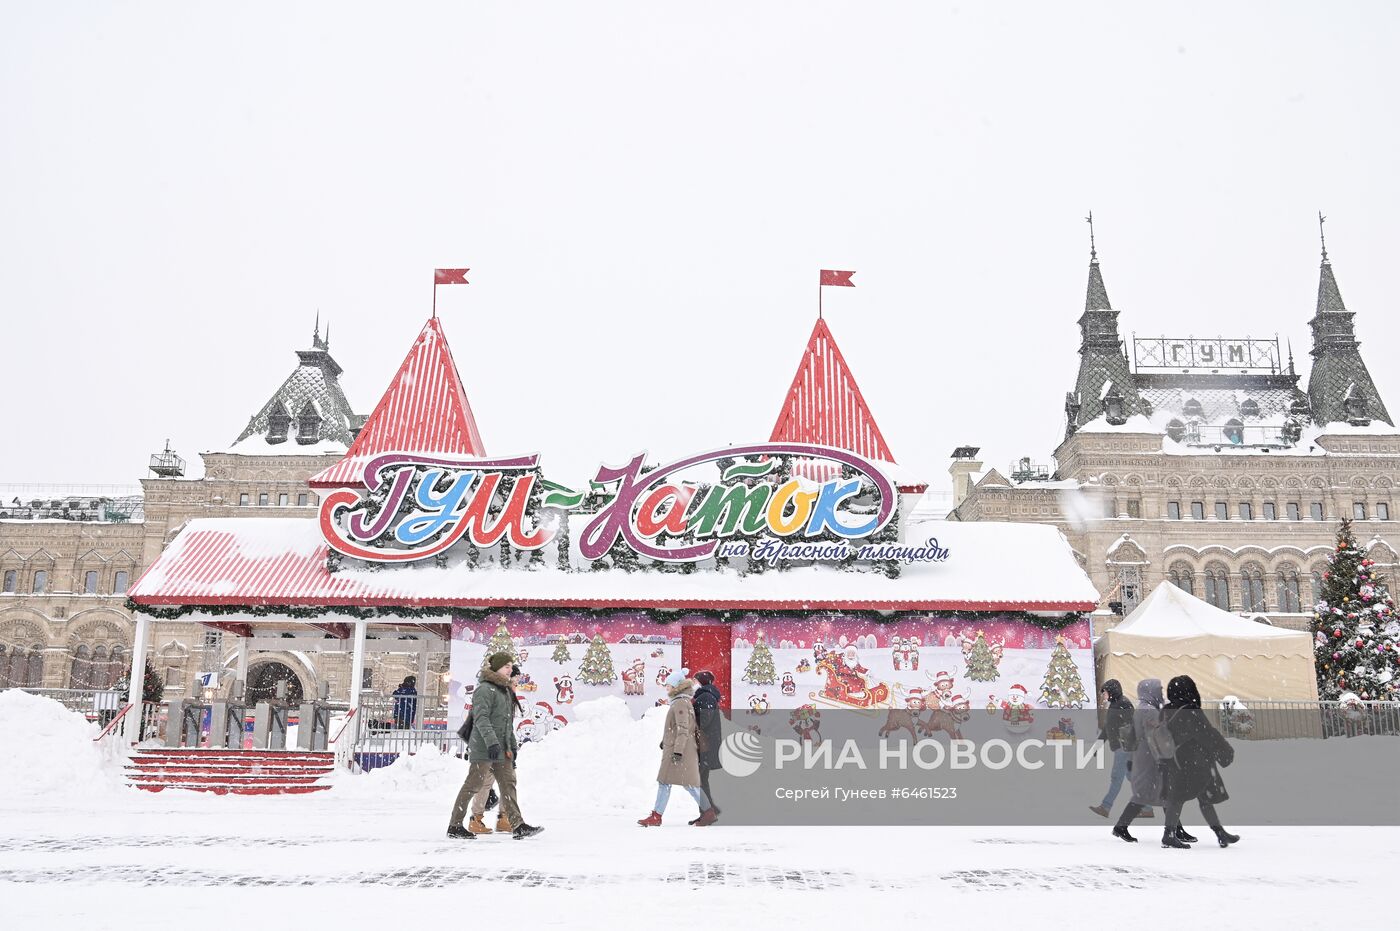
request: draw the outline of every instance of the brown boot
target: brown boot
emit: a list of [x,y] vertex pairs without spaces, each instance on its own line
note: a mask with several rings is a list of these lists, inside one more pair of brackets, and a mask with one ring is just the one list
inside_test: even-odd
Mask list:
[[513,828],[510,822],[504,813],[499,813],[495,830],[502,833],[511,833]]
[[475,835],[492,833],[492,829],[485,825],[481,816],[472,815],[468,824],[467,829],[470,833]]

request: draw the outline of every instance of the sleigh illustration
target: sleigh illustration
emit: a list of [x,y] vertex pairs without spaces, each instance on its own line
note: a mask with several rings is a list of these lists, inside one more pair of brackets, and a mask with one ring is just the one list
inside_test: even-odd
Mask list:
[[889,701],[890,689],[886,683],[878,682],[873,685],[858,671],[850,668],[838,654],[828,653],[817,663],[816,670],[826,676],[826,685],[818,692],[809,693],[812,701],[838,707],[862,709],[883,706]]

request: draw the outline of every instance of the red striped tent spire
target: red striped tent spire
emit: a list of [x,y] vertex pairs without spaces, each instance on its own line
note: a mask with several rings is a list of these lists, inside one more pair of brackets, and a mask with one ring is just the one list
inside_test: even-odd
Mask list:
[[311,487],[334,488],[358,484],[364,464],[379,454],[392,451],[482,457],[487,454],[439,318],[428,319],[389,386],[340,462],[309,479]]
[[893,456],[825,320],[818,318],[770,438],[774,442],[798,442],[820,444],[852,451],[868,459],[893,462]]

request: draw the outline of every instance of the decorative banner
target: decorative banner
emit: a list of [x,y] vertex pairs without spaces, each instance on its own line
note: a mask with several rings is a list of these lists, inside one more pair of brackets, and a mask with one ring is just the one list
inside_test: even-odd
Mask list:
[[[621,544],[636,554],[663,562],[693,562],[715,556],[744,557],[774,565],[782,561],[942,562],[950,553],[933,539],[913,546],[897,543],[897,534],[875,536],[891,526],[897,506],[897,489],[875,464],[847,450],[802,443],[765,443],[707,452],[648,469],[642,453],[620,468],[600,466],[592,483],[601,504],[581,532],[578,550],[586,561],[598,560]],[[442,554],[463,539],[481,551],[504,541],[517,550],[536,550],[553,541],[560,522],[540,516],[539,510],[569,511],[583,506],[589,496],[543,480],[536,455],[491,459],[438,458],[406,453],[386,453],[371,460],[364,467],[361,490],[342,489],[325,496],[320,507],[320,527],[331,548],[342,554],[375,562],[407,562]],[[718,482],[696,481],[696,473],[709,465],[718,475]],[[825,481],[812,480],[813,464],[819,465]]]
[[[724,696],[731,708],[773,713],[765,720],[780,728],[814,726],[825,709],[867,710],[901,723],[907,716],[956,728],[973,716],[993,719],[1010,733],[1053,726],[1060,717],[1050,709],[1094,708],[1094,673],[1088,621],[1076,621],[1056,631],[997,615],[975,620],[926,614],[876,622],[868,616],[832,613],[803,618],[750,617],[730,624],[734,639],[730,665],[733,694]],[[520,721],[521,736],[537,740],[573,720],[575,704],[604,696],[622,697],[636,717],[667,700],[664,678],[681,665],[681,630],[689,623],[716,623],[701,616],[658,625],[644,612],[619,611],[603,617],[585,612],[499,611],[481,617],[453,619],[452,631],[449,727],[454,729],[465,716],[482,662],[493,652],[509,651],[523,668],[520,696],[529,714]]]

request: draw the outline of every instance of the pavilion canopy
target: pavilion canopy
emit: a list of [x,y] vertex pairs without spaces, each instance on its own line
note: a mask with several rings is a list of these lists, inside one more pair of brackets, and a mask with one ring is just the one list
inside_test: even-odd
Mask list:
[[1203,697],[1217,699],[1232,695],[1244,700],[1318,700],[1312,635],[1248,620],[1206,603],[1169,582],[1162,582],[1124,621],[1101,637],[1094,646],[1099,682],[1117,678],[1127,695],[1134,696],[1137,683],[1144,678],[1158,678],[1165,684],[1176,675],[1191,675]]

